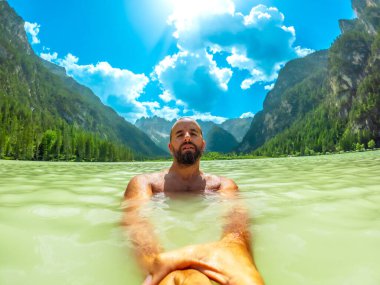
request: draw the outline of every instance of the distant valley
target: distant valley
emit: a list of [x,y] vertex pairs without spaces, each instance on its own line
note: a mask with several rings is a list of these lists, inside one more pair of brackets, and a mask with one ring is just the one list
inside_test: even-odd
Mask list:
[[[241,141],[248,130],[252,121],[252,118],[238,118],[236,119],[230,119],[220,124],[209,121],[198,120],[203,132],[203,136],[206,141],[206,151],[213,152],[220,152],[225,153],[233,151]],[[142,118],[136,121],[135,125],[141,130],[145,132],[159,147],[169,153],[168,150],[168,146],[170,130],[174,122],[156,116],[148,118]]]
[[[272,90],[267,94],[262,110],[252,118],[228,120],[221,124],[199,121],[207,143],[206,151],[225,153],[231,152],[273,157],[287,155],[310,155],[322,153],[349,151],[380,147],[380,0],[352,0],[352,5],[358,16],[355,20],[340,20],[339,24],[342,32],[329,49],[314,52],[305,57],[290,61],[280,70],[278,78]],[[35,55],[27,39],[24,28],[24,22],[5,1],[0,1],[0,159],[91,161],[127,161],[168,156],[167,145],[172,122],[159,117],[141,118],[134,125],[128,122],[109,107],[105,106],[91,90],[67,76],[64,69],[46,61]]]

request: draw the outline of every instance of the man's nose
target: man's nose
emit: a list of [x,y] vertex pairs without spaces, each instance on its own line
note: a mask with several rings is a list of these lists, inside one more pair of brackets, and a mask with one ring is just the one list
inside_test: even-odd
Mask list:
[[191,137],[189,133],[187,132],[186,131],[184,138],[186,142],[189,142],[191,139]]

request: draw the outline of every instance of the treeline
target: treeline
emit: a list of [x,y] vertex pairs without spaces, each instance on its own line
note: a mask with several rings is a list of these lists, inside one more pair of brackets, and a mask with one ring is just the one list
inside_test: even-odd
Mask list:
[[[277,157],[285,155],[290,155],[299,156],[331,153],[345,151],[354,151],[368,149],[374,149],[376,145],[373,135],[369,130],[360,130],[355,132],[347,130],[343,121],[339,119],[337,112],[329,112],[326,107],[322,106],[317,110],[310,114],[303,119],[298,121],[292,126],[270,140],[261,147],[252,152],[252,155],[272,157]],[[302,132],[298,131],[302,128]]]
[[19,103],[0,93],[0,159],[38,160],[88,161],[129,161],[142,158],[136,156],[131,149],[121,144],[114,143],[106,140],[93,133],[84,131],[75,125],[68,125],[65,121],[52,117],[49,113],[42,110],[34,109]]
[[228,153],[212,152],[205,152],[202,156],[202,160],[223,160],[242,159],[251,159],[264,158],[264,157],[260,155],[260,156],[249,153],[240,153],[232,152]]

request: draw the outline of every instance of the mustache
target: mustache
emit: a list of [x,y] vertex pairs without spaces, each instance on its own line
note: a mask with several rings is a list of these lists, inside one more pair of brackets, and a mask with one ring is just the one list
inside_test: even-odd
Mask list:
[[196,145],[194,143],[190,142],[185,142],[180,145],[180,148],[181,150],[184,145],[189,145],[189,144],[193,146],[194,146],[195,149],[198,149]]

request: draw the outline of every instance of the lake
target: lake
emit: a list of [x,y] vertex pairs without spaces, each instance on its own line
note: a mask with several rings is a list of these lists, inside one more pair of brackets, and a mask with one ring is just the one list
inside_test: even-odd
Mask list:
[[[221,161],[206,161],[201,163],[202,170],[235,179],[241,190],[241,200],[249,209],[252,220],[251,230],[254,238],[254,253],[257,265],[267,285],[380,285],[380,151],[363,152],[309,157]],[[135,263],[128,241],[120,224],[122,213],[121,205],[123,192],[130,178],[137,174],[156,171],[170,166],[170,162],[91,163],[38,162],[0,161],[0,285],[47,284],[66,285],[139,285],[144,278]],[[223,203],[211,196],[202,197],[198,196],[184,199],[157,197],[149,210],[161,241],[167,250],[188,244],[217,240],[220,236],[224,209]]]

